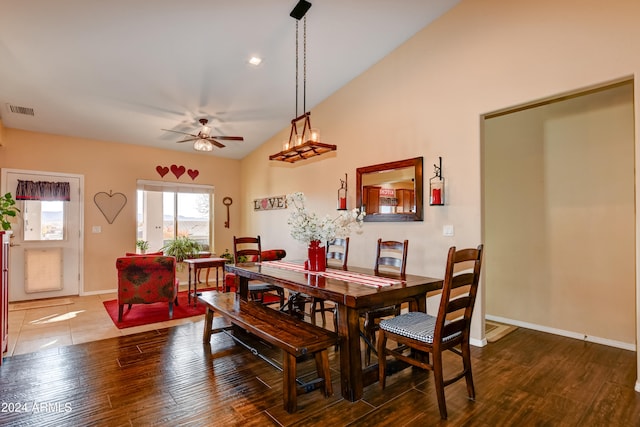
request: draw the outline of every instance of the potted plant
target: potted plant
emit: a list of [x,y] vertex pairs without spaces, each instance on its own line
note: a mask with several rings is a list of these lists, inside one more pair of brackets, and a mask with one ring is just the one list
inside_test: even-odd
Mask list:
[[146,241],[140,239],[136,241],[136,246],[138,250],[139,250],[141,254],[145,254],[146,251],[149,247],[149,243]]
[[[234,263],[234,254],[230,253],[228,249],[224,249],[226,250],[220,255],[221,258],[225,258],[226,259],[226,263]],[[247,258],[246,256],[242,255],[240,256],[239,257],[239,263],[241,263],[246,262]]]
[[180,268],[184,268],[182,263],[185,259],[196,258],[202,246],[196,241],[187,236],[180,236],[166,243],[162,248],[165,255],[175,257]]
[[20,210],[15,206],[16,202],[12,197],[11,193],[6,193],[4,196],[0,197],[0,223],[3,230],[11,230],[11,225],[10,218],[14,218]]

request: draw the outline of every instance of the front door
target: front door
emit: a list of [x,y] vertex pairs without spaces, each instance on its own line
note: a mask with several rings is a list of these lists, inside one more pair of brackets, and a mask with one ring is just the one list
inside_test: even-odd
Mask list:
[[17,201],[17,206],[20,210],[17,220],[11,225],[14,236],[11,240],[11,247],[9,285],[9,301],[19,301],[75,295],[79,295],[81,287],[82,219],[81,202],[82,176],[76,175],[8,169],[2,169],[2,194],[9,192],[15,197],[18,181],[70,182],[70,201],[53,201],[23,200]]

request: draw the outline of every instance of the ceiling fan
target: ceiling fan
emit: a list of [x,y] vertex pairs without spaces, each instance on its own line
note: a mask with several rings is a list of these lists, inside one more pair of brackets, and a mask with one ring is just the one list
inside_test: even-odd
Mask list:
[[203,118],[198,121],[202,126],[198,133],[196,134],[167,129],[161,129],[164,131],[172,132],[186,135],[190,137],[176,142],[181,143],[194,141],[194,149],[198,151],[212,151],[214,145],[220,148],[222,148],[226,146],[217,140],[225,140],[244,141],[243,137],[237,136],[211,136],[211,127],[207,126],[208,119]]

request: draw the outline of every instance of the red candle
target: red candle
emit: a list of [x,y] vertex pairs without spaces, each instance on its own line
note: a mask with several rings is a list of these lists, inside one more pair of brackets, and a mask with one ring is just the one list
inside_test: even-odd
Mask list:
[[441,200],[441,189],[434,188],[432,191],[432,204],[435,205],[439,205],[442,203]]
[[340,197],[339,200],[339,209],[346,209],[347,204],[346,202],[346,198],[342,197]]

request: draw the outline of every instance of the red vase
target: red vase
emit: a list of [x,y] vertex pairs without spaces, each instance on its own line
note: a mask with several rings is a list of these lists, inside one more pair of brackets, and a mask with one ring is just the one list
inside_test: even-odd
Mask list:
[[324,246],[320,246],[321,242],[317,240],[310,242],[308,249],[308,271],[326,271],[326,255]]

